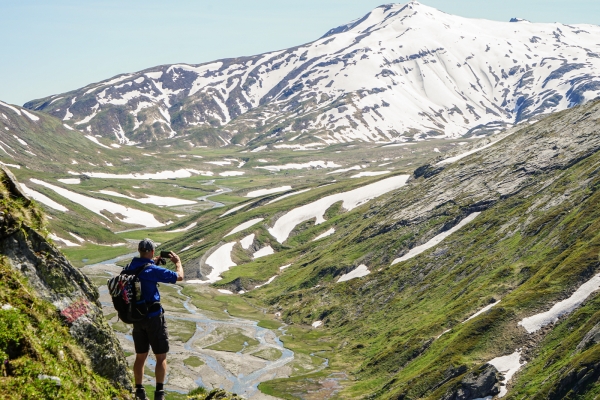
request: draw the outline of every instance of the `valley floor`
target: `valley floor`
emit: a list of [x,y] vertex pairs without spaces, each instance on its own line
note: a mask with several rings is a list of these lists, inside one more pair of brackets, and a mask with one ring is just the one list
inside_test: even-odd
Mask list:
[[[184,394],[201,385],[209,389],[222,388],[254,400],[271,399],[276,398],[260,392],[257,387],[260,382],[290,376],[295,362],[294,353],[284,347],[279,337],[284,334],[286,328],[268,329],[258,325],[277,325],[277,321],[269,321],[267,316],[263,316],[263,324],[248,319],[231,316],[226,309],[202,310],[203,299],[210,297],[217,299],[230,296],[205,285],[192,284],[176,285],[161,284],[160,289],[170,334],[169,370],[166,387],[171,392]],[[98,285],[101,295],[100,299],[106,316],[117,335],[127,356],[128,362],[132,365],[135,358],[130,326],[118,321],[106,286],[101,283],[112,275],[120,272],[122,268],[110,261],[84,267],[82,271]],[[153,385],[155,360],[151,354],[146,365],[145,384]],[[320,366],[309,364],[305,368],[316,369]],[[226,299],[223,305],[227,306]]]

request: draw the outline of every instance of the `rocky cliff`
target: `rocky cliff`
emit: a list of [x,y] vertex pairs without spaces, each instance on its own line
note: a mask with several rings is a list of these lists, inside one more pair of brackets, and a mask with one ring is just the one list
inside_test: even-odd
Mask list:
[[[113,384],[103,384],[95,389],[100,398],[110,392],[110,386],[114,386],[113,395],[122,390],[131,389],[131,380],[123,352],[113,332],[104,319],[98,299],[99,295],[92,283],[61,254],[44,236],[43,216],[22,191],[14,176],[7,169],[1,169],[0,197],[2,211],[0,215],[0,252],[2,256],[3,274],[2,281],[16,283],[2,288],[2,300],[6,301],[1,316],[8,318],[5,314],[14,311],[16,319],[21,318],[31,329],[8,331],[8,339],[0,342],[0,354],[6,354],[6,364],[15,366],[2,383],[10,386],[10,378],[27,380],[31,375],[52,376],[62,380],[62,386],[68,386],[70,382],[83,391],[87,384],[86,375],[90,381],[106,378]],[[44,348],[44,338],[54,335],[56,344],[47,345],[55,349],[61,362],[67,363],[65,353],[78,354],[76,348],[83,348],[74,371],[67,372],[68,368],[54,368],[52,362],[41,363],[30,370],[21,370],[16,367],[27,355],[39,360],[44,358],[44,350],[29,352],[25,342],[41,340],[40,347]],[[24,305],[18,306],[23,300],[24,295],[29,303],[44,308],[49,315],[29,315]],[[67,329],[72,338],[60,336],[63,328]],[[49,331],[55,325],[57,332]],[[45,371],[54,370],[53,375]]]

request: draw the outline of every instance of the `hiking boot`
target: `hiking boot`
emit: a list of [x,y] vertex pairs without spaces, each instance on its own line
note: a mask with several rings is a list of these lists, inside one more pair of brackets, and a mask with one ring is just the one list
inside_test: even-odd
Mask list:
[[135,396],[135,400],[148,400],[150,399],[146,396],[146,392],[144,388],[140,388],[142,389],[136,389]]
[[154,400],[165,400],[165,394],[164,390],[158,390],[160,391],[155,391],[154,398]]

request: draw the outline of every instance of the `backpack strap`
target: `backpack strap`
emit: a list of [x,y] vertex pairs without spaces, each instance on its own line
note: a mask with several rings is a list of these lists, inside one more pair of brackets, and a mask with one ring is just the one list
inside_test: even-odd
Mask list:
[[[154,264],[152,263],[148,263],[144,265],[143,265],[132,271],[129,271],[129,268],[130,264],[129,264],[121,271],[121,275],[127,274],[128,275],[134,275],[137,279],[139,276],[144,270]],[[135,271],[133,274],[127,272],[132,272]]]
[[145,270],[152,265],[153,265],[152,263],[148,263],[138,268],[134,275],[137,279],[141,273]]

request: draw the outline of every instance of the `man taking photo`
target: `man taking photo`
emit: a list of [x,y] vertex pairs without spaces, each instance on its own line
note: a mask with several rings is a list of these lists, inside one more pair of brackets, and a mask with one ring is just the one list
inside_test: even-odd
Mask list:
[[129,270],[134,270],[145,265],[147,266],[138,277],[141,283],[141,292],[149,308],[147,318],[139,322],[133,324],[133,338],[136,356],[133,370],[136,387],[135,400],[149,400],[142,384],[145,364],[150,346],[155,355],[156,361],[155,373],[156,383],[155,400],[165,400],[164,383],[167,367],[166,356],[169,350],[168,333],[164,315],[164,311],[160,303],[160,295],[157,283],[169,283],[173,284],[184,279],[184,273],[179,257],[173,252],[169,252],[170,260],[176,265],[176,272],[157,266],[160,258],[154,255],[156,247],[153,241],[149,239],[144,239],[138,244],[139,257],[134,257],[127,268]]

